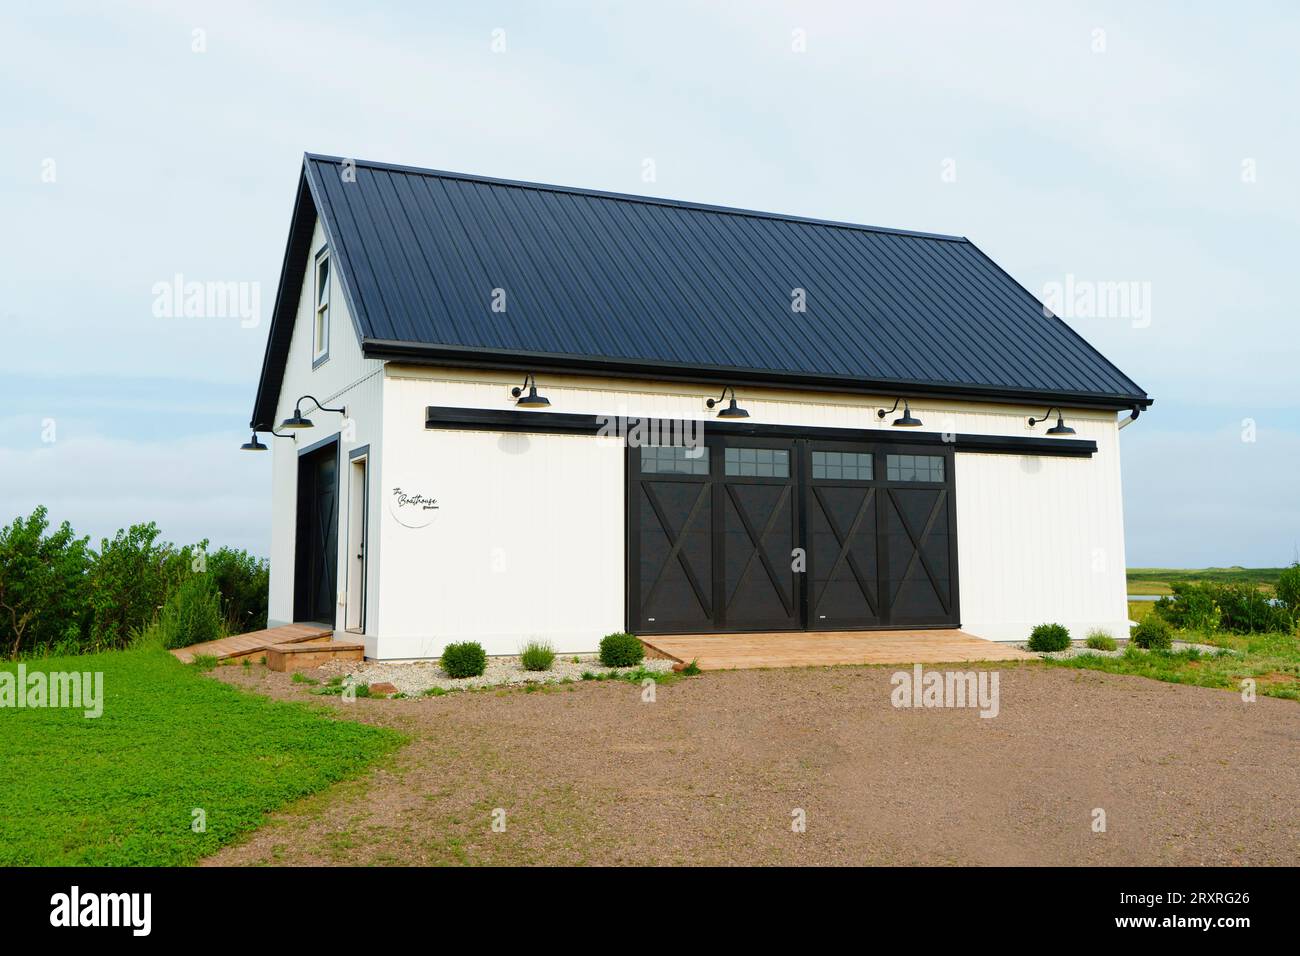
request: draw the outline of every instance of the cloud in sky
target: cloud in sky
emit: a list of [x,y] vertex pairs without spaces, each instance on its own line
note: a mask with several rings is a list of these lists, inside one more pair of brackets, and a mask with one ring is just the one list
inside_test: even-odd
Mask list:
[[[490,3],[462,5],[51,3],[0,13],[0,201],[6,228],[0,231],[0,501],[8,515],[44,499],[56,514],[97,535],[151,516],[177,541],[206,536],[267,552],[267,466],[239,454],[267,331],[224,319],[158,319],[151,311],[153,284],[174,277],[260,283],[263,313],[270,312],[303,150],[967,235],[1033,292],[1070,275],[1089,281],[1131,280],[1151,284],[1152,322],[1143,328],[1123,319],[1071,319],[1072,324],[1158,400],[1123,436],[1129,560],[1136,565],[1286,562],[1300,531],[1294,504],[1300,467],[1300,343],[1290,291],[1300,213],[1300,130],[1286,118],[1300,99],[1300,13],[1283,3],[1230,12],[1177,4],[665,3]],[[60,418],[60,441],[41,446],[39,421]],[[1240,421],[1259,421],[1259,441],[1240,442]],[[493,30],[504,30],[505,52],[492,52]],[[654,159],[656,181],[642,181],[644,159]]]

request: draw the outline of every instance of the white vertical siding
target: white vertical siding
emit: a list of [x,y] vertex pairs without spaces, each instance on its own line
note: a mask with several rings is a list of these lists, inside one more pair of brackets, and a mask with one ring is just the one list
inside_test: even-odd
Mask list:
[[1064,623],[1078,639],[1096,626],[1116,637],[1127,636],[1125,562],[1116,427],[1076,426],[1081,436],[1097,440],[1099,451],[1091,460],[1003,455],[957,454],[955,475],[962,624],[966,631],[994,640],[1022,640],[1036,623]]
[[[529,638],[547,639],[559,652],[592,651],[602,635],[623,629],[624,451],[620,441],[583,437],[424,429],[425,408],[432,398],[427,382],[400,378],[387,381],[386,423],[381,544],[384,576],[379,658],[435,657],[448,642],[478,640],[490,654],[514,654]],[[431,525],[410,529],[396,521],[387,502],[395,488],[436,498],[440,506]]]
[[[529,637],[545,637],[565,651],[592,650],[601,635],[624,626],[624,475],[621,443],[590,437],[425,430],[426,405],[511,409],[516,376],[391,365],[385,370],[383,475],[371,486],[376,500],[401,483],[438,498],[442,507],[432,526],[406,529],[381,508],[380,554],[372,554],[372,577],[384,566],[383,599],[373,657],[434,657],[449,640],[478,639],[492,653],[513,653]],[[1089,626],[1105,627],[1118,637],[1126,632],[1123,536],[1116,421],[1114,413],[1066,410],[1077,437],[1096,440],[1100,452],[1089,460],[962,453],[956,456],[955,477],[962,624],[970,632],[994,639],[1023,639],[1034,624],[1059,620],[1081,637]],[[710,420],[704,401],[718,391],[673,384],[550,375],[538,384],[555,411]],[[756,423],[858,428],[887,439],[892,427],[876,419],[875,408],[892,404],[893,397],[856,397],[772,389],[738,393]],[[927,430],[996,435],[1042,435],[1047,425],[1031,430],[1025,420],[1043,408],[920,400],[911,404]]]

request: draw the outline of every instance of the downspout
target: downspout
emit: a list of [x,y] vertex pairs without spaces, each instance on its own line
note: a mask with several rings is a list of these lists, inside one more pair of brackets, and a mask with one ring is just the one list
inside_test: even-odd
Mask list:
[[1118,429],[1122,429],[1136,421],[1142,411],[1135,405],[1132,409],[1129,417],[1118,422]]

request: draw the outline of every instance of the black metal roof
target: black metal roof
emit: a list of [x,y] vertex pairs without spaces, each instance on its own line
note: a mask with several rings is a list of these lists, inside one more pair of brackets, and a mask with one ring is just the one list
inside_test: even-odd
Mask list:
[[[306,154],[254,417],[254,427],[268,426],[279,389],[315,214],[319,214],[364,352],[372,357],[540,372],[577,371],[739,385],[784,385],[827,390],[1046,402],[1112,408],[1150,405],[1147,394],[965,238],[896,230],[653,198],[519,182]],[[795,289],[804,289],[806,312],[791,310]],[[506,311],[493,311],[502,293]]]

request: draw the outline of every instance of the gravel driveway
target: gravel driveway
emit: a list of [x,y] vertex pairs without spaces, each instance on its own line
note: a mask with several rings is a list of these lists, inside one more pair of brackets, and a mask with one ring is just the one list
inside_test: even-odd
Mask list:
[[[718,672],[659,687],[653,704],[642,702],[642,687],[619,682],[574,684],[537,692],[489,691],[418,700],[340,700],[311,697],[287,676],[259,668],[217,668],[215,677],[281,698],[309,700],[409,734],[413,741],[379,770],[280,812],[243,843],[209,858],[215,864],[1030,864],[1297,864],[1300,856],[1300,705],[1266,697],[1247,705],[1235,694],[1132,677],[1025,664],[1000,666],[1000,710],[991,720],[972,709],[896,709],[890,703],[890,667]],[[1106,832],[1092,832],[1096,808],[1106,811]],[[505,810],[505,832],[491,828],[496,808]],[[791,830],[797,809],[807,815],[804,833]]]

